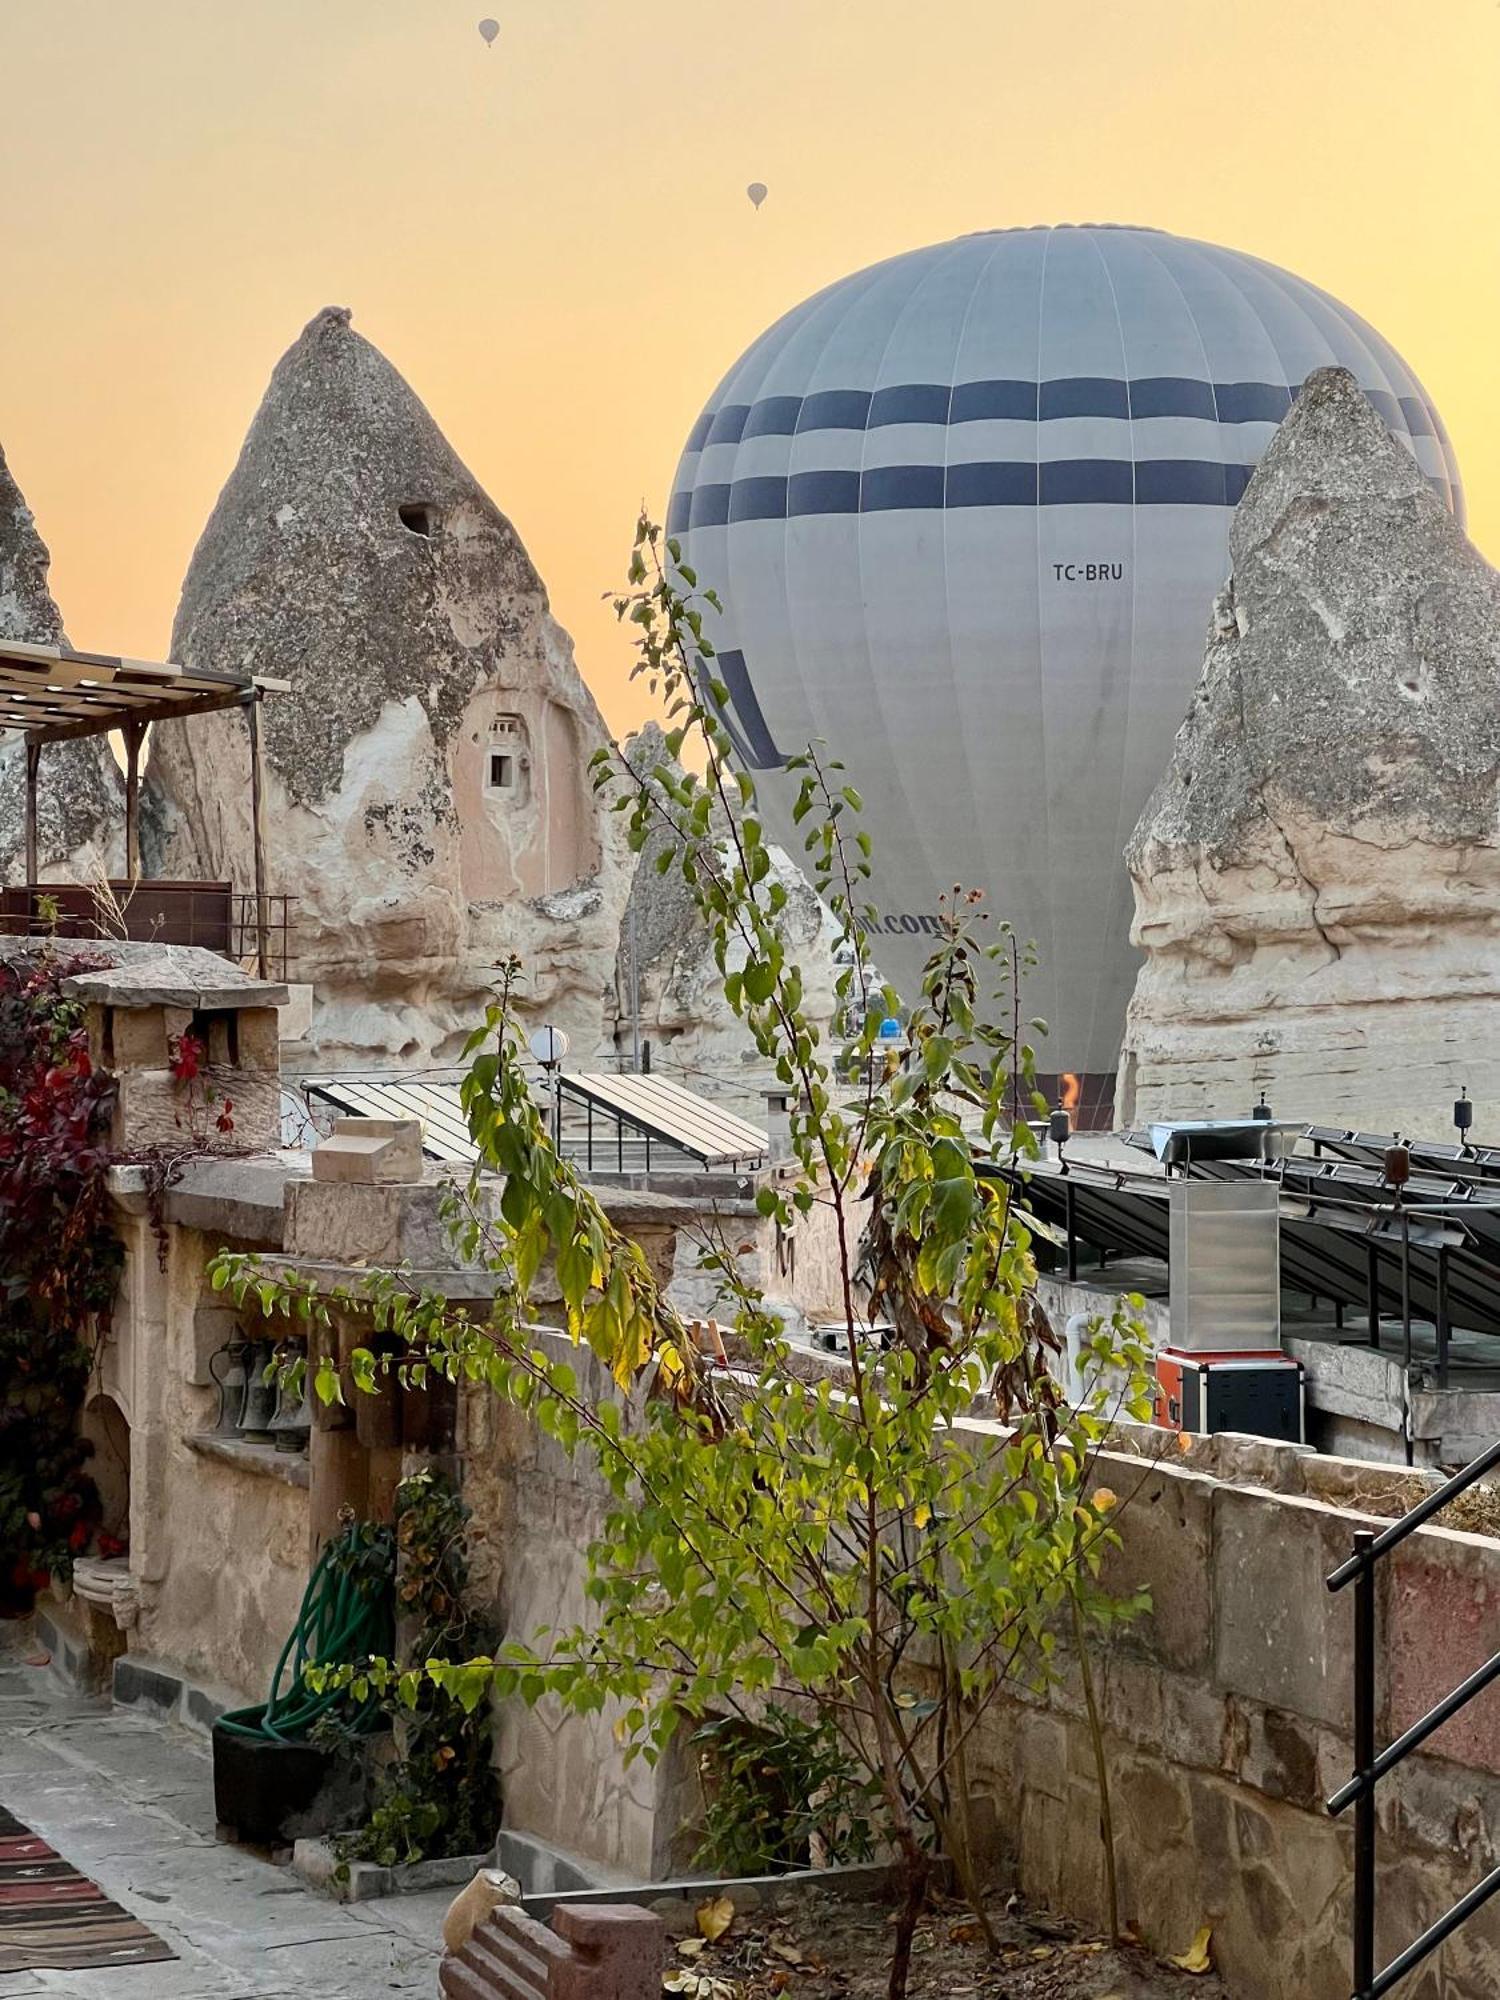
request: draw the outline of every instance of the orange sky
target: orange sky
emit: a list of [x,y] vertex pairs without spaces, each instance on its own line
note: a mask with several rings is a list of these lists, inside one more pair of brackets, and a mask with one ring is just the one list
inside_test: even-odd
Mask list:
[[[1244,248],[1316,280],[1375,322],[1415,368],[1443,411],[1466,477],[1475,540],[1500,556],[1500,231],[1499,9],[1494,0],[752,0],[687,0],[673,12],[602,0],[1,0],[0,437],[54,552],[54,586],[76,644],[161,657],[188,557],[278,356],[318,306],[340,303],[403,370],[530,546],[598,695],[617,726],[639,717],[625,646],[600,596],[620,578],[639,498],[661,508],[682,439],[720,373],[777,314],[829,280],[889,253],[977,228],[1051,220],[1144,222]],[[493,52],[476,33],[485,12],[504,24]],[[742,192],[757,177],[772,191],[758,216]]]

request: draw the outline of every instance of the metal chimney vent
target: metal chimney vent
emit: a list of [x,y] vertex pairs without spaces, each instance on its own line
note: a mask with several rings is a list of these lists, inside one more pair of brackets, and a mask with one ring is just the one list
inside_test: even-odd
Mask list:
[[1201,1353],[1275,1350],[1281,1345],[1278,1188],[1257,1182],[1182,1180],[1172,1186],[1170,1214],[1170,1345],[1177,1350]]

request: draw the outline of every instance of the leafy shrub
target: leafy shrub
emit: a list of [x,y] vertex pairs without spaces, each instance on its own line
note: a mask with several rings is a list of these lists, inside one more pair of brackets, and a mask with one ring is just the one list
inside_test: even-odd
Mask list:
[[100,1519],[99,1495],[85,1468],[92,1447],[77,1435],[77,1422],[116,1288],[123,1253],[110,1225],[105,1184],[113,1084],[90,1063],[82,1006],[61,991],[66,979],[103,961],[45,952],[0,966],[0,1615],[24,1615],[50,1577],[67,1578],[74,1558],[88,1546]]

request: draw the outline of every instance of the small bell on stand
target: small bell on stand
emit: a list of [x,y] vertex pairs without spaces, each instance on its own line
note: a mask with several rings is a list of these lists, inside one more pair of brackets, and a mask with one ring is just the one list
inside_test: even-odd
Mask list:
[[208,1373],[218,1392],[218,1405],[213,1430],[217,1436],[233,1436],[240,1433],[247,1389],[247,1363],[251,1345],[241,1337],[225,1343],[208,1361]]
[[304,1366],[299,1386],[295,1390],[286,1382],[282,1373],[286,1366],[300,1357],[300,1350],[293,1346],[276,1350],[277,1374],[277,1399],[275,1411],[269,1428],[276,1450],[285,1453],[306,1452],[313,1423],[307,1372]]
[[266,1380],[266,1372],[273,1360],[274,1350],[270,1340],[257,1340],[252,1343],[246,1364],[247,1380],[244,1403],[239,1429],[246,1441],[264,1444],[272,1442],[271,1427],[276,1412],[277,1390],[275,1382]]

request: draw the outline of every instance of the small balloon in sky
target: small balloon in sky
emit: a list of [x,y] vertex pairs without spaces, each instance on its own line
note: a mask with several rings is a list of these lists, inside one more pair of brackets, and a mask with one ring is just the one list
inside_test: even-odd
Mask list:
[[493,46],[500,33],[500,24],[496,19],[488,17],[481,20],[478,25],[479,32],[487,45]]
[[747,194],[754,207],[758,211],[767,198],[769,191],[765,183],[757,181],[751,183],[747,189]]

